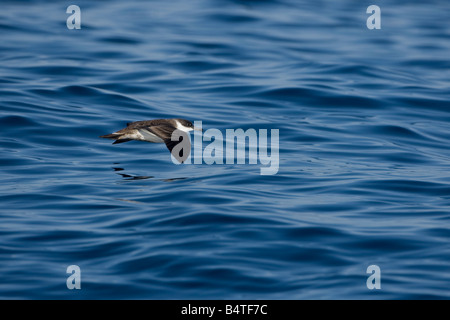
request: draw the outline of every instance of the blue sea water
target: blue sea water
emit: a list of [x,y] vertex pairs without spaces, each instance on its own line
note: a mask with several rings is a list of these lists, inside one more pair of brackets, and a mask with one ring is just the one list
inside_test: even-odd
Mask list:
[[[1,1],[0,10],[0,299],[450,299],[450,30],[448,1],[300,1],[296,0],[78,1]],[[174,165],[164,145],[136,142],[114,145],[98,136],[121,129],[130,121],[178,117],[202,122],[204,129],[279,129],[279,172],[274,175],[260,175],[260,165]],[[66,8],[73,3],[81,7],[81,29],[68,30]],[[366,28],[368,5],[381,7],[381,30]],[[66,283],[70,264],[81,268],[81,289],[68,290]],[[368,266],[377,264],[381,271],[381,289],[367,289]]]

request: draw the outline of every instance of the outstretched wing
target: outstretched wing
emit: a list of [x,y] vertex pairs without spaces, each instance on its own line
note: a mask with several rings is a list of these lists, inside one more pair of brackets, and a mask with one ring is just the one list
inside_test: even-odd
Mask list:
[[191,148],[191,143],[189,138],[189,134],[180,130],[174,130],[169,137],[163,140],[171,154],[173,156],[176,158],[178,162],[183,163],[187,159],[190,154]]
[[159,137],[164,141],[171,138],[172,134],[176,129],[176,128],[170,125],[164,124],[162,125],[144,126],[139,129],[140,130],[144,129],[153,134]]
[[165,123],[164,124],[149,126],[140,126],[138,131],[145,136],[155,136],[161,139],[166,145],[166,146],[173,156],[182,164],[188,157],[190,155],[191,145],[189,137],[189,134],[183,131],[179,130],[172,126]]
[[163,125],[167,126],[167,124],[166,120],[162,119],[157,119],[153,120],[147,120],[131,122],[127,123],[127,128],[133,129],[137,129],[146,127],[159,126]]

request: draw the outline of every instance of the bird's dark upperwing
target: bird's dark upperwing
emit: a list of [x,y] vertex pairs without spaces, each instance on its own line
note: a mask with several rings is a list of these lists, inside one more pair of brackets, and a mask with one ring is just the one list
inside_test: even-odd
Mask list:
[[145,129],[154,134],[163,140],[169,139],[170,141],[173,132],[177,129],[176,128],[170,125],[164,124],[162,125],[142,126],[136,127],[141,129]]
[[169,126],[170,128],[170,125],[168,125],[166,120],[162,119],[157,119],[153,120],[148,120],[131,122],[127,123],[127,128],[134,129],[145,128],[155,126]]
[[159,125],[155,126],[152,126],[145,128],[149,131],[160,137],[164,142],[171,153],[181,164],[188,158],[191,148],[190,138],[189,140],[189,134],[183,131],[177,129],[169,125]]

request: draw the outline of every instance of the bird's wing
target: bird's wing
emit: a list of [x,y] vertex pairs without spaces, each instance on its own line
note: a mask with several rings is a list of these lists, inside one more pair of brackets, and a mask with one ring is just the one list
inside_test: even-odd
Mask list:
[[173,132],[176,128],[170,125],[164,124],[160,125],[154,125],[144,126],[140,127],[140,129],[144,129],[155,135],[159,137],[163,140],[169,139],[170,141]]
[[155,120],[150,120],[148,121],[140,121],[129,123],[127,127],[116,132],[115,135],[119,134],[124,135],[137,134],[141,137],[135,140],[144,140],[150,142],[158,143],[162,143],[168,136],[170,139],[172,132],[176,129],[166,123],[158,124],[161,122],[157,121],[155,126]]
[[127,123],[127,128],[135,129],[147,127],[156,126],[167,124],[164,119],[157,119],[153,120],[147,120],[131,122]]
[[[189,136],[189,134],[178,129],[174,135],[173,134],[174,141],[172,141],[172,135],[176,129],[172,126],[168,125],[158,125],[156,126],[146,127],[146,130],[160,137],[164,142],[166,146],[171,153],[178,161],[182,163],[186,160],[190,153],[191,147]],[[174,150],[174,152],[172,152],[175,147],[182,143],[178,150]]]
[[[189,157],[191,150],[191,144],[187,133],[182,131],[180,131],[180,136],[178,136],[179,141],[173,141],[169,139],[164,140],[166,146],[171,153],[171,155],[176,158],[178,162],[183,163]],[[178,146],[178,147],[179,148],[175,149],[174,148]]]

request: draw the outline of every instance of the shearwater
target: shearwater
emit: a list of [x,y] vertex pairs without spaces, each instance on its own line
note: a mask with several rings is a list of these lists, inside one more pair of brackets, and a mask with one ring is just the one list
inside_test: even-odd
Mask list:
[[[187,137],[184,133],[194,130],[202,131],[202,128],[197,128],[188,120],[176,118],[177,119],[160,119],[139,121],[127,123],[127,127],[125,128],[110,134],[100,136],[100,138],[114,139],[113,144],[123,143],[133,140],[143,141],[155,143],[164,143],[172,154],[182,163],[188,155],[183,155],[183,149],[180,150],[179,154],[172,153],[172,150]],[[174,132],[179,134],[174,135]],[[174,136],[179,139],[174,139]]]

